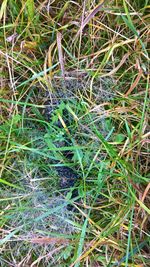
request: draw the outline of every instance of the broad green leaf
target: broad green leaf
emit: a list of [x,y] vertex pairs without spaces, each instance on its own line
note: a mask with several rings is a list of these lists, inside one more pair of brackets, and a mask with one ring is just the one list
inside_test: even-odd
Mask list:
[[32,20],[34,18],[35,8],[34,4],[34,0],[27,0],[26,4],[28,15],[29,20]]

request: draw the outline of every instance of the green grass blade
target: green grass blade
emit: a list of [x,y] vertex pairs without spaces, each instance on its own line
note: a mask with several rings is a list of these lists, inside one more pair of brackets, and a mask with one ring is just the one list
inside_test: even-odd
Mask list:
[[35,10],[34,0],[27,0],[26,2],[26,6],[27,8],[29,21],[33,19],[34,18]]
[[78,247],[77,254],[75,261],[76,262],[74,266],[75,267],[79,267],[80,265],[80,261],[78,260],[80,257],[82,253],[84,243],[86,232],[88,221],[88,217],[87,217],[84,222],[84,224],[83,224],[81,233]]

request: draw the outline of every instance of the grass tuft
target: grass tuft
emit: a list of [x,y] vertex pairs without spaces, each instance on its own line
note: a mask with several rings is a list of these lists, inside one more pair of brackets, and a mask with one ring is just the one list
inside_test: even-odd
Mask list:
[[31,1],[2,0],[0,11],[0,152],[0,220],[1,250],[0,263],[1,267],[10,266],[63,266],[94,266],[112,267],[117,266],[142,267],[150,265],[149,250],[150,197],[149,192],[150,188],[149,139],[150,132],[149,121],[150,112],[149,107],[149,49],[148,45],[149,23],[149,6],[148,0],[90,1]]

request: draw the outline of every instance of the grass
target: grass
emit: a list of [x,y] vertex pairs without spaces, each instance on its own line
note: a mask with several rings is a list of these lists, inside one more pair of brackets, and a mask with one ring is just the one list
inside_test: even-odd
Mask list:
[[[0,266],[7,266],[103,266],[107,267],[120,266],[142,267],[150,265],[149,250],[150,197],[149,152],[149,55],[148,43],[149,23],[149,8],[148,1],[127,0],[113,1],[38,1],[29,1],[3,0],[0,9],[0,71],[0,122],[0,176],[1,190],[0,203],[1,207],[0,216],[1,247]],[[62,178],[58,175],[57,168],[63,166],[71,168],[78,176],[76,183],[66,190],[59,185]],[[50,116],[48,114],[51,110],[51,98],[57,95],[58,99]]]

